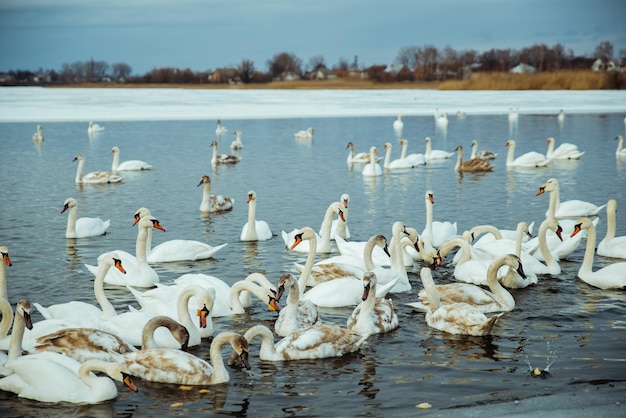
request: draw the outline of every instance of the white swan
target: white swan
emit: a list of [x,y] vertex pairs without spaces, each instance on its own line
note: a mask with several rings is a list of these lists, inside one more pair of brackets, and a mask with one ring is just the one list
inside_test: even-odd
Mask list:
[[251,369],[248,360],[248,341],[240,334],[230,331],[224,331],[215,336],[211,343],[208,362],[184,351],[164,348],[155,348],[127,354],[122,363],[127,367],[131,374],[147,381],[185,385],[211,385],[229,382],[229,375],[224,363],[221,352],[224,345],[229,343],[246,368]]
[[237,129],[238,130],[235,130],[236,139],[232,142],[230,146],[231,150],[235,151],[240,150],[244,148],[244,146],[241,140],[242,134],[241,130]]
[[425,155],[420,153],[413,153],[407,155],[408,141],[407,139],[401,139],[399,143],[402,149],[400,159],[406,159],[415,167],[421,165],[427,164]]
[[100,218],[86,217],[77,218],[77,201],[73,198],[69,198],[65,200],[64,205],[60,213],[63,213],[69,209],[65,238],[81,238],[97,236],[105,234],[110,225],[110,220],[104,221]]
[[[123,275],[117,270],[110,269],[105,277],[104,282],[108,284],[122,286],[130,285],[136,287],[151,287],[160,281],[158,274],[147,262],[147,244],[150,228],[156,228],[165,231],[157,219],[151,216],[144,216],[138,223],[138,229],[135,250],[136,256],[122,250],[115,250],[123,264],[127,274]],[[85,264],[85,266],[94,276],[98,271],[98,265],[102,262],[99,257],[97,266]]]
[[118,183],[123,181],[123,177],[113,173],[104,171],[99,171],[91,172],[83,176],[84,164],[84,156],[81,154],[77,154],[73,160],[74,161],[78,161],[78,165],[75,180],[75,184],[99,184]]
[[593,269],[596,241],[596,232],[595,227],[589,218],[582,218],[577,220],[572,236],[580,233],[583,229],[587,230],[587,236],[586,247],[583,260],[578,272],[578,277],[589,285],[603,289],[626,289],[626,262],[617,262],[606,266],[595,271]]
[[[502,286],[497,277],[498,272],[503,266],[507,266],[516,271],[522,278],[526,277],[525,271],[519,258],[513,254],[506,254],[490,263],[486,273],[486,283],[490,290],[487,290],[480,286],[475,284],[455,282],[436,286],[438,294],[438,299],[441,304],[466,303],[484,313],[493,312],[497,312],[512,311],[516,306],[514,298],[508,290]],[[422,310],[426,310],[425,306],[431,303],[429,291],[425,287],[417,294],[421,302],[408,304],[415,309]]]
[[[320,230],[321,234],[316,237],[316,247],[315,251],[318,253],[331,253],[331,237],[333,215],[336,213],[341,221],[346,222],[343,214],[344,206],[343,202],[333,202],[328,206],[323,219]],[[309,253],[309,241],[304,242],[297,247],[293,247],[294,239],[294,234],[301,230],[295,229],[288,233],[282,230],[282,237],[286,247],[294,251],[298,252]]]
[[451,158],[454,154],[453,152],[449,152],[442,150],[436,149],[432,149],[432,141],[430,137],[426,137],[425,140],[426,150],[424,154],[426,159],[427,163],[430,163],[437,160],[443,160]]
[[616,219],[617,201],[614,199],[610,199],[607,203],[606,209],[607,215],[607,228],[605,237],[599,242],[597,249],[597,254],[605,257],[622,258],[626,258],[626,236],[621,236],[615,237]]
[[388,332],[396,329],[400,324],[391,299],[380,298],[376,298],[376,291],[377,281],[375,272],[366,272],[362,277],[363,291],[362,302],[354,309],[347,321],[347,328],[356,332],[362,335],[368,335]]
[[[351,235],[347,223],[348,218],[349,200],[349,194],[343,193],[341,196],[339,201],[344,205],[341,211],[343,215],[343,220],[338,216],[332,220],[331,233],[330,237],[333,241],[337,235],[341,238],[346,239],[350,239]],[[320,229],[319,233],[320,237],[322,234],[323,224]]]
[[558,114],[557,117],[558,123],[559,121],[559,126],[561,126],[562,128],[565,118],[565,113],[563,109],[561,109]]
[[[9,252],[8,247],[3,245],[4,246],[0,246],[0,254],[2,257],[2,261],[0,261],[0,298],[8,301],[8,297],[6,281],[6,266],[12,266],[12,262],[9,256]],[[2,335],[0,332],[0,338]]]
[[519,119],[519,112],[518,108],[513,109],[511,106],[509,109],[508,116],[508,120],[510,124],[517,124]]
[[119,147],[115,146],[111,150],[111,154],[113,154],[112,172],[125,171],[139,171],[148,170],[152,168],[152,166],[144,161],[138,160],[128,160],[120,163],[120,151]]
[[[370,162],[370,157],[369,153],[361,152],[355,154],[355,148],[354,143],[351,141],[347,143],[346,149],[348,147],[349,153],[347,159],[347,165],[356,164],[366,164]],[[377,158],[377,161],[381,159]]]
[[[251,295],[255,296],[268,306],[270,310],[281,310],[276,301],[276,288],[265,276],[259,273],[252,273],[243,280],[237,281],[231,287],[218,277],[203,274],[189,273],[179,277],[170,285],[159,285],[155,288],[142,292],[132,292],[139,304],[143,307],[155,302],[162,303],[170,303],[177,298],[181,291],[190,285],[198,285],[215,291],[215,298],[211,312],[212,317],[221,317],[245,313],[245,308],[250,307],[252,302]],[[196,311],[190,307],[189,314],[193,315]]]
[[94,134],[98,132],[101,132],[105,130],[105,127],[93,122],[94,121],[90,121],[87,130],[88,134]]
[[506,164],[507,167],[545,167],[550,163],[550,159],[546,158],[546,156],[540,153],[535,151],[531,151],[521,155],[516,158],[514,156],[516,143],[512,138],[506,141],[505,145],[508,149]]
[[434,247],[438,247],[447,239],[457,234],[457,223],[448,221],[433,221],[433,215],[434,195],[432,190],[427,190],[425,194],[426,216],[426,225],[420,236],[420,240],[429,244]]
[[479,158],[485,160],[491,160],[496,158],[497,154],[493,152],[488,150],[484,150],[478,151],[478,141],[474,139],[471,143],[471,152],[470,159]]
[[205,212],[220,212],[233,210],[234,200],[227,196],[219,194],[215,195],[210,195],[211,187],[211,180],[209,176],[203,175],[197,187],[204,185],[202,199],[200,207],[200,211]]
[[[259,351],[259,358],[264,361],[281,361],[315,359],[338,357],[357,351],[368,337],[351,330],[332,325],[322,325],[297,331],[274,343],[274,337],[270,329],[263,325],[257,325],[248,329],[244,336],[249,343],[258,335],[262,339]],[[232,356],[228,363],[233,363]]]
[[279,278],[278,285],[278,292],[276,298],[279,301],[286,288],[288,289],[288,295],[286,304],[281,309],[278,317],[274,325],[274,330],[277,335],[284,337],[298,330],[308,328],[308,327],[321,325],[322,323],[317,306],[312,302],[308,300],[300,300],[300,295],[298,283],[294,276],[289,273],[285,273]]
[[303,130],[299,131],[294,134],[295,139],[300,140],[313,140],[314,128],[310,127],[306,130]]
[[383,169],[393,171],[398,170],[405,170],[413,168],[413,165],[406,159],[401,158],[391,161],[392,144],[390,142],[386,142],[383,147],[383,149],[386,149],[386,153],[383,164]]
[[445,112],[441,114],[436,118],[436,127],[442,129],[447,129],[448,125],[448,114],[449,113]]
[[581,200],[570,200],[561,202],[560,198],[559,181],[555,178],[551,178],[540,186],[539,190],[536,194],[536,196],[540,195],[546,192],[550,192],[550,204],[548,209],[546,212],[546,216],[553,216],[559,219],[597,216],[601,210],[605,208],[606,204],[600,206]]
[[624,143],[624,139],[622,135],[617,135],[615,139],[619,141],[618,142],[617,148],[615,153],[617,158],[618,157],[626,157],[626,148],[624,148],[623,143]]
[[[169,240],[152,247],[152,229],[148,228],[146,240],[146,258],[149,263],[158,263],[184,261],[194,261],[212,258],[216,253],[227,245],[226,243],[214,246],[195,240],[179,239]],[[134,216],[135,219],[134,224],[144,217],[151,217],[149,209],[142,207],[137,210]]]
[[[319,284],[305,292],[307,284],[315,263],[315,251],[310,250],[304,268],[298,281],[301,299],[305,300],[309,300],[319,307],[338,307],[355,306],[361,301],[362,291],[362,286],[361,281],[353,277],[345,278],[339,278]],[[315,248],[316,234],[310,227],[303,227],[295,236],[293,247],[297,246],[304,241],[310,241],[311,248]],[[399,279],[395,279],[383,286],[377,287],[377,297],[382,297],[386,295]]]
[[110,375],[113,379],[123,382],[133,390],[137,390],[130,377],[127,370],[122,365],[94,360],[82,364],[75,360],[57,353],[48,352],[22,355],[22,342],[25,328],[32,328],[30,300],[20,300],[16,305],[13,329],[7,361],[4,365],[3,373],[6,377],[0,379],[0,390],[9,391],[15,393],[20,397],[32,399],[44,402],[53,402],[96,403],[117,397],[117,389],[114,383],[107,378],[96,378],[90,371],[101,371]]
[[215,132],[217,137],[219,138],[228,131],[228,129],[222,125],[221,120],[219,119],[217,119],[216,124],[216,128]]
[[248,221],[242,228],[240,236],[240,241],[265,241],[272,238],[272,233],[267,221],[256,220],[256,212],[257,196],[255,190],[249,190],[247,201],[249,206],[248,209]]
[[403,132],[404,124],[402,120],[403,119],[403,115],[402,114],[398,114],[397,118],[393,123],[393,127],[395,134],[399,137],[401,137]]
[[93,285],[94,295],[98,303],[99,307],[92,304],[80,301],[73,301],[52,305],[45,307],[36,302],[32,303],[45,319],[64,319],[78,326],[93,328],[100,328],[101,321],[112,317],[117,314],[115,309],[107,297],[104,290],[104,284],[105,278],[113,266],[122,275],[126,275],[126,271],[117,252],[109,252],[98,257],[98,264],[96,274]]
[[211,163],[213,166],[218,165],[230,165],[235,164],[240,162],[240,158],[238,156],[230,154],[222,154],[218,153],[218,145],[217,141],[212,141],[211,145],[213,149],[213,155],[212,153]]
[[548,144],[548,148],[546,154],[546,158],[553,160],[563,160],[574,159],[578,160],[586,152],[580,151],[576,145],[569,143],[562,143],[555,150],[555,140],[553,137],[549,137],[546,142]]
[[368,177],[373,177],[382,175],[382,169],[378,163],[377,156],[378,151],[376,147],[372,146],[370,150],[369,156],[370,155],[369,163],[363,167],[362,175]]
[[477,158],[472,158],[468,160],[463,161],[463,147],[459,144],[455,149],[458,153],[457,161],[455,165],[455,171],[460,172],[484,172],[493,171],[493,166],[485,159]]
[[42,132],[42,126],[38,124],[36,132],[33,135],[33,140],[37,142],[41,142],[44,140],[44,136]]
[[481,311],[472,305],[462,302],[441,305],[439,299],[439,295],[433,280],[430,268],[426,267],[422,267],[420,274],[424,289],[428,292],[430,301],[429,308],[426,312],[425,319],[427,324],[431,327],[448,333],[455,334],[479,336],[488,335],[491,331],[498,318],[503,314],[501,313],[488,317]]

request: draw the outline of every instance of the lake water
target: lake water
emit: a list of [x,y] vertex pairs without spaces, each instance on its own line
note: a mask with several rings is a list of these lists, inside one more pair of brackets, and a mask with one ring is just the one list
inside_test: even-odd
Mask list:
[[[399,219],[421,231],[425,223],[424,192],[432,188],[435,196],[434,219],[457,221],[459,233],[481,223],[514,230],[518,221],[541,223],[548,205],[548,195],[534,196],[541,184],[553,176],[561,182],[561,200],[580,199],[601,205],[611,198],[618,200],[617,235],[626,235],[626,160],[615,159],[616,135],[625,133],[626,92],[567,92],[279,91],[152,90],[1,88],[0,95],[0,183],[5,194],[1,201],[0,245],[7,245],[14,266],[6,268],[9,301],[28,298],[45,306],[74,299],[94,303],[92,277],[83,264],[95,264],[98,254],[120,248],[133,253],[137,229],[131,227],[133,214],[141,206],[149,207],[168,232],[154,231],[154,244],[177,237],[227,245],[211,260],[153,265],[164,284],[187,272],[212,274],[231,284],[253,272],[263,272],[274,282],[306,255],[287,251],[279,233],[306,226],[319,229],[326,207],[346,192],[350,195],[349,227],[353,240],[362,241],[379,232],[390,238],[392,223]],[[418,403],[429,402],[434,408],[419,411],[420,415],[453,415],[459,408],[574,391],[582,384],[602,385],[625,378],[626,294],[622,291],[594,289],[576,277],[584,253],[584,243],[562,264],[562,275],[540,277],[538,285],[512,291],[518,307],[500,317],[489,338],[453,336],[428,328],[422,315],[403,305],[416,300],[420,285],[418,263],[408,271],[413,291],[392,295],[401,326],[388,334],[370,337],[357,353],[336,359],[273,363],[258,360],[258,341],[251,344],[251,372],[230,369],[230,383],[207,388],[207,392],[139,381],[140,391],[134,394],[121,386],[116,400],[93,406],[51,405],[16,398],[13,394],[0,392],[2,416],[189,416],[211,414],[243,416],[415,416]],[[471,139],[478,139],[481,148],[498,152],[493,173],[459,176],[454,170],[454,160],[370,179],[346,164],[346,143],[353,140],[359,152],[391,141],[395,159],[401,151],[391,125],[398,113],[404,114],[404,138],[409,139],[409,152],[424,152],[424,137],[431,136],[434,148],[452,151],[459,143],[469,150]],[[506,139],[517,139],[516,155],[532,150],[545,153],[547,137],[576,144],[586,152],[580,161],[557,162],[538,170],[505,169]],[[121,148],[121,160],[141,159],[155,167],[147,172],[125,173],[122,185],[75,185],[76,153],[85,154],[87,171],[110,169],[112,146]],[[80,215],[112,220],[108,234],[97,238],[65,240],[66,214],[59,214],[67,197],[78,199]],[[267,221],[275,236],[267,242],[240,243],[240,229],[247,220],[246,193],[253,188],[258,195],[257,218]],[[227,153],[236,128],[243,132],[240,164],[212,169],[210,142],[215,139],[215,120],[220,118],[229,131],[219,142],[220,152]],[[277,316],[256,301],[246,314],[214,320],[215,332],[230,329],[242,332],[255,323],[271,325]],[[212,177],[212,191],[236,199],[233,212],[204,216],[199,210],[202,190],[196,186],[204,174]],[[107,294],[119,312],[136,303],[127,289],[107,286]],[[322,310],[323,321],[344,326],[352,308]],[[450,113],[447,130],[437,129],[433,117],[434,108]],[[313,142],[296,141],[293,133],[311,126],[315,129]],[[528,368],[550,364],[549,378],[532,378]],[[86,132],[89,119],[106,126],[105,131],[90,138]],[[435,281],[450,282],[452,266],[435,270]],[[31,139],[38,123],[42,124],[45,141],[39,147]],[[519,124],[509,126],[508,107],[519,107]],[[208,359],[208,343],[189,351]],[[605,213],[601,213],[597,239],[605,236]],[[596,256],[594,269],[616,261]],[[561,108],[567,115],[561,126],[555,117]],[[466,118],[456,118],[456,111],[465,111]]]

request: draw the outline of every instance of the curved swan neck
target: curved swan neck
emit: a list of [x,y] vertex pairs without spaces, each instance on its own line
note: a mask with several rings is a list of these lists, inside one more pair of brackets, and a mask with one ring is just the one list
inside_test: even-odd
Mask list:
[[386,148],[386,152],[383,166],[386,168],[388,168],[391,160],[391,149],[392,149],[391,145],[388,144],[385,148]]
[[100,360],[92,359],[86,361],[79,367],[78,372],[78,376],[85,384],[91,388],[99,381],[100,377],[92,375],[91,372],[101,372],[106,374],[112,378],[116,380],[122,380],[116,377],[114,373],[112,372],[111,367],[115,365],[114,363],[104,361]]
[[514,142],[509,142],[507,146],[508,146],[509,149],[508,150],[506,163],[508,164],[513,163],[514,160],[515,144]]
[[0,338],[6,337],[11,327],[13,320],[13,311],[11,305],[6,298],[0,298],[0,312],[2,316],[0,323]]
[[366,243],[364,247],[364,251],[363,255],[364,265],[367,271],[373,271],[376,267],[373,261],[373,251],[376,245],[378,240],[378,236],[372,236]]
[[98,303],[100,306],[103,313],[103,319],[107,319],[117,315],[116,311],[114,307],[108,299],[105,293],[104,288],[104,281],[107,274],[110,268],[112,267],[108,259],[107,262],[103,262],[99,267],[97,274],[94,280],[94,294]]
[[442,257],[446,257],[450,251],[454,248],[458,246],[462,252],[462,256],[457,262],[457,266],[459,266],[471,259],[471,248],[468,242],[461,238],[454,238],[447,241],[440,246],[439,250]]
[[232,284],[229,294],[229,300],[231,308],[235,313],[243,313],[245,309],[241,302],[240,298],[240,294],[245,291],[247,291],[253,294],[263,301],[266,302],[264,299],[265,295],[262,287],[250,281],[245,280],[241,280]]
[[274,343],[274,336],[271,330],[267,327],[263,325],[257,325],[248,329],[244,335],[244,337],[249,343],[254,338],[258,336],[261,338],[261,345],[259,355],[261,359],[274,358],[276,355],[276,351]]
[[300,294],[304,294],[308,280],[311,274],[315,261],[317,241],[316,236],[315,238],[314,233],[309,240],[309,251],[305,265],[305,266],[298,281],[298,285]]
[[560,267],[552,255],[547,244],[547,240],[546,236],[548,228],[549,223],[553,219],[546,219],[541,223],[538,233],[538,237],[539,249],[542,255],[547,266],[551,268],[558,269],[560,272]]
[[210,346],[210,352],[209,356],[210,362],[213,368],[213,373],[210,380],[214,383],[226,382],[230,378],[224,364],[223,358],[221,353],[223,345],[231,341],[237,334],[230,331],[225,331],[217,335],[213,340]]
[[300,295],[299,288],[298,284],[294,281],[290,282],[288,295],[287,302],[288,305],[296,305],[299,303],[300,299]]
[[420,276],[422,281],[423,287],[426,292],[428,296],[428,301],[429,309],[431,313],[436,311],[440,306],[440,297],[434,282],[430,269],[424,266],[420,272]]
[[498,270],[504,265],[508,265],[511,269],[515,268],[508,262],[506,257],[504,257],[499,260],[492,262],[489,266],[487,270],[487,284],[489,288],[495,297],[498,302],[502,304],[515,304],[514,299],[510,293],[501,285],[497,277]]
[[455,170],[458,171],[462,164],[463,160],[463,153],[462,149],[458,149],[458,153],[457,160],[455,167]]
[[517,227],[516,230],[516,242],[515,253],[519,258],[521,255],[522,241],[524,232],[528,230],[528,224],[524,222],[520,222]]

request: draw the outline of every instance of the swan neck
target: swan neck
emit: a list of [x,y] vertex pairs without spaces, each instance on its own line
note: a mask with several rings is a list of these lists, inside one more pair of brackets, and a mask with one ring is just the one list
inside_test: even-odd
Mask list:
[[105,293],[104,288],[104,281],[107,274],[112,265],[108,262],[106,262],[101,264],[97,272],[97,274],[94,280],[94,294],[98,303],[100,306],[103,313],[103,319],[107,319],[117,315],[116,311],[114,307],[108,299]]
[[579,270],[579,276],[581,272],[592,272],[592,268],[595,254],[596,242],[596,232],[595,227],[592,223],[587,230],[587,239],[583,262]]
[[6,298],[0,298],[0,312],[2,316],[0,323],[0,338],[3,338],[7,336],[13,321],[13,311],[11,305]]
[[78,161],[78,165],[75,180],[76,183],[81,183],[83,178],[84,159],[80,159]]
[[373,251],[376,245],[376,244],[374,240],[371,239],[366,242],[364,249],[363,259],[364,261],[364,265],[367,271],[371,271],[375,269],[376,267],[373,261]]
[[253,294],[265,302],[263,293],[261,287],[253,283],[246,280],[240,280],[232,285],[229,294],[229,300],[232,311],[236,313],[242,313],[245,311],[244,307],[241,302],[240,298],[240,294],[245,291],[247,291]]
[[78,376],[85,384],[92,389],[98,380],[100,378],[89,373],[93,372],[101,372],[109,375],[109,368],[113,363],[104,362],[100,360],[91,359],[84,362],[79,368],[78,372]]
[[[7,267],[4,261],[0,260],[0,299],[2,299],[8,301],[8,294],[6,282],[6,267]],[[4,319],[4,314],[3,317]]]
[[249,343],[254,338],[258,336],[261,338],[261,345],[259,353],[259,357],[263,360],[275,358],[277,355],[274,343],[274,336],[269,328],[263,325],[257,325],[250,328],[244,335],[244,336]]
[[457,246],[460,247],[461,255],[460,259],[457,262],[457,266],[459,266],[471,259],[471,248],[468,242],[463,239],[459,238],[455,238],[450,240],[444,244],[439,248],[440,253],[443,257],[447,256],[450,251]]
[[390,163],[391,157],[391,147],[387,147],[386,149],[386,153],[384,161],[384,168],[388,168]]
[[138,229],[138,233],[136,241],[136,252],[137,264],[147,264],[147,244],[148,238],[151,232],[151,225],[149,226],[142,226]]
[[604,238],[605,242],[614,238],[615,238],[616,220],[615,208],[611,207],[610,209],[607,205],[608,210],[607,211],[607,225],[606,234]]
[[69,238],[75,238],[76,236],[76,229],[77,213],[76,206],[72,206],[71,208],[70,206],[68,217],[66,231],[66,237]]
[[119,161],[120,159],[119,152],[115,152],[113,158],[112,167],[112,171],[117,171],[117,170],[119,166]]
[[462,152],[460,149],[458,152],[457,160],[455,168],[455,170],[459,171],[457,170],[461,167],[463,160],[462,162],[463,157]]
[[223,358],[221,353],[223,345],[231,341],[236,333],[227,331],[219,334],[214,338],[210,346],[209,360],[213,368],[213,373],[211,376],[211,383],[219,383],[228,381],[229,376],[224,364]]
[[179,293],[176,306],[177,310],[177,316],[179,321],[182,325],[186,327],[190,334],[196,331],[197,329],[192,320],[188,308],[189,301],[194,295],[200,304],[200,298],[196,294],[197,290],[199,291],[198,287],[192,286],[184,289]]
[[12,332],[10,340],[8,352],[7,363],[18,358],[22,355],[22,342],[25,330],[25,324],[24,317],[20,314],[15,314]]
[[256,231],[256,199],[252,199],[248,204],[249,205],[248,210],[248,221],[246,235],[246,240],[254,240],[258,239]]
[[497,277],[497,272],[502,266],[507,265],[507,261],[502,260],[499,262],[492,262],[489,267],[487,271],[487,284],[489,288],[496,298],[499,303],[503,304],[505,300],[513,300],[513,304],[514,302],[513,298],[511,295],[500,283]]
[[293,281],[289,288],[289,291],[287,300],[287,304],[290,305],[296,305],[299,303],[300,299],[300,294],[298,284],[294,282]]
[[547,266],[552,268],[556,267],[560,269],[549,248],[547,244],[547,240],[546,236],[548,228],[546,220],[540,226],[538,236],[539,249],[542,255]]
[[506,163],[509,164],[514,162],[514,158],[515,144],[509,144],[508,147],[509,148],[508,150]]
[[308,280],[312,271],[314,265],[316,252],[317,240],[314,235],[313,237],[309,239],[309,251],[305,265],[305,266],[298,281],[298,285],[300,294],[304,294]]
[[403,159],[407,158],[406,157],[407,151],[407,143],[404,143],[402,146],[401,154],[400,158]]
[[422,273],[420,274],[424,289],[428,296],[428,301],[429,309],[431,313],[436,311],[440,306],[440,298],[439,293],[436,287],[432,277],[430,274],[424,274]]

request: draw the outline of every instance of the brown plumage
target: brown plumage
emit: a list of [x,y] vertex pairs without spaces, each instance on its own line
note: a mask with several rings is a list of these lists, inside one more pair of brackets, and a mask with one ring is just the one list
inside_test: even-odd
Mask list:
[[458,151],[458,157],[455,169],[458,172],[484,172],[493,170],[493,166],[487,161],[479,158],[475,158],[463,161],[463,147],[460,145],[455,148],[455,151]]

